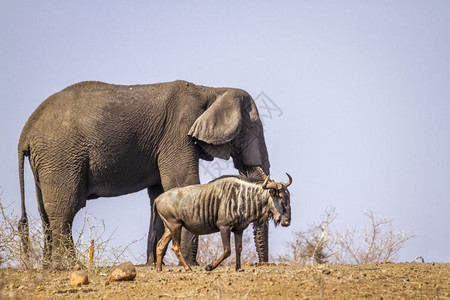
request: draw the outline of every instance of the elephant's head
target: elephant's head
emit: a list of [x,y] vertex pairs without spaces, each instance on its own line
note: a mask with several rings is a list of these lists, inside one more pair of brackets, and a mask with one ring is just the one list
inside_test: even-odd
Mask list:
[[250,95],[244,91],[233,89],[221,89],[220,92],[209,100],[207,109],[198,117],[190,129],[189,135],[196,139],[201,148],[201,158],[207,160],[211,160],[215,157],[226,159],[233,158],[234,165],[242,174],[255,173],[265,179],[265,176],[269,174],[270,165],[263,132],[263,127],[254,101]]

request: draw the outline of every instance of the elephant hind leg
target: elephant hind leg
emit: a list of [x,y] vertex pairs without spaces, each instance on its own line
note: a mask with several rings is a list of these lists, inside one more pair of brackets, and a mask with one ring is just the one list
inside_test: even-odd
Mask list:
[[36,194],[38,205],[38,209],[41,217],[43,233],[44,237],[43,260],[43,267],[47,269],[50,265],[51,259],[52,246],[51,248],[51,232],[49,226],[49,221],[48,216],[45,210],[43,200],[42,193],[41,189],[37,183],[36,185]]
[[66,269],[71,268],[75,264],[76,258],[76,253],[71,230],[73,218],[69,219],[65,217],[63,220],[50,221],[49,231],[51,236],[51,245],[53,266],[58,269]]
[[72,225],[75,215],[81,207],[79,204],[82,200],[82,195],[73,188],[72,190],[59,186],[41,184],[42,202],[41,215],[43,215],[45,235],[52,266],[59,269],[65,269],[73,267],[76,260],[76,256],[74,244],[72,237]]

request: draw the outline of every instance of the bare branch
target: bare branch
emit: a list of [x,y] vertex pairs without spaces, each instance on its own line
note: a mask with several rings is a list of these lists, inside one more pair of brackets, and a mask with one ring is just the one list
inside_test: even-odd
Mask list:
[[288,244],[292,252],[278,258],[282,261],[295,264],[317,263],[319,264],[328,262],[335,263],[365,264],[379,262],[383,262],[395,260],[406,242],[415,236],[411,233],[394,231],[392,220],[382,217],[377,218],[372,211],[368,210],[364,214],[368,218],[368,222],[361,233],[356,227],[348,226],[339,232],[331,230],[330,226],[336,217],[334,207],[324,212],[322,221],[318,224],[313,224],[309,226],[307,230],[294,232],[295,241]]

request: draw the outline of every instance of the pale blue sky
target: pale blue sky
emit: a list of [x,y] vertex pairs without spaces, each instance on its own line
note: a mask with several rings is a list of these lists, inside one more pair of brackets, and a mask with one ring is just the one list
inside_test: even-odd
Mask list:
[[[181,1],[150,4],[146,1],[10,1],[0,0],[0,129],[0,183],[4,203],[15,201],[14,207],[18,211],[20,202],[17,165],[17,144],[21,129],[32,112],[45,98],[73,83],[86,80],[97,80],[121,84],[151,83],[184,79],[201,85],[239,87],[256,97],[263,91],[266,96],[256,100],[266,127],[266,140],[272,165],[271,172],[275,179],[286,180],[284,172],[289,172],[295,179],[291,189],[293,212],[291,228],[273,228],[270,243],[272,256],[284,252],[284,241],[291,240],[291,231],[305,228],[311,222],[318,221],[326,207],[335,206],[338,214],[337,224],[363,225],[366,220],[362,213],[367,209],[392,219],[396,228],[415,232],[418,237],[408,242],[399,259],[407,262],[420,254],[428,261],[450,262],[450,256],[450,77],[450,1],[231,1],[221,4],[217,1]],[[150,207],[145,191],[124,197],[88,201],[87,212],[104,221],[110,231],[118,228],[115,234],[119,242],[124,244],[147,233]],[[27,205],[33,215],[38,216],[31,173],[27,163],[26,168]],[[268,97],[279,107],[270,118],[264,104]],[[146,253],[146,240],[133,247],[136,256]],[[220,175],[215,166],[203,164],[213,174]],[[206,182],[210,177],[203,171],[202,178]],[[234,169],[230,168],[221,173],[235,173]],[[78,227],[83,212],[75,219]]]

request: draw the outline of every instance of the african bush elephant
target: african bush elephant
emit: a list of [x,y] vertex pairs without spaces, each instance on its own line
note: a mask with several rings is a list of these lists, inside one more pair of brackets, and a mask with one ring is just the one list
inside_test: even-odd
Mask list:
[[[60,249],[75,253],[70,229],[75,215],[90,199],[123,195],[147,188],[151,202],[163,192],[172,188],[199,183],[199,159],[211,160],[215,157],[227,159],[231,156],[235,167],[242,173],[255,172],[264,179],[268,175],[270,166],[261,123],[255,103],[249,94],[243,90],[228,88],[210,88],[182,81],[146,85],[115,85],[99,82],[83,82],[70,86],[46,99],[32,114],[23,128],[18,145],[20,185],[21,189],[22,217],[19,223],[23,241],[27,245],[27,220],[24,191],[24,157],[28,156],[34,178],[39,209],[45,233],[44,257],[58,266]],[[163,222],[159,219],[150,224],[148,239],[147,263],[156,262],[156,244],[164,232]],[[185,230],[182,239],[182,252],[189,264],[196,264],[197,238]],[[255,241],[260,260],[267,261],[267,224],[260,224],[255,231]]]

